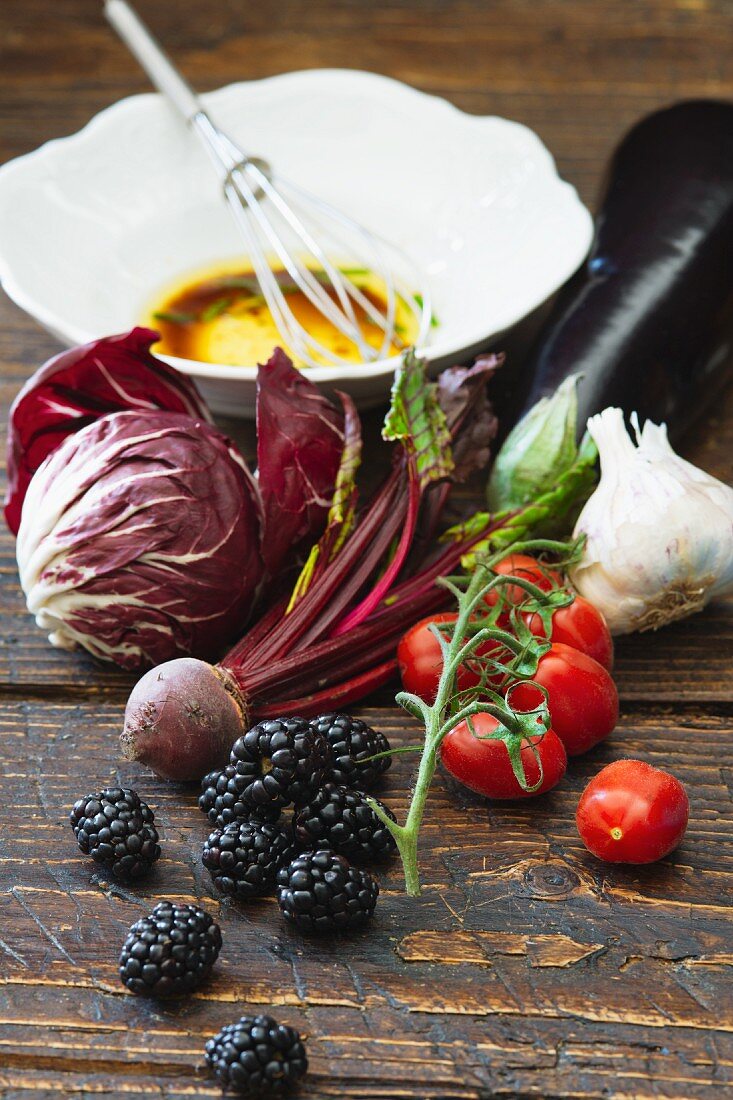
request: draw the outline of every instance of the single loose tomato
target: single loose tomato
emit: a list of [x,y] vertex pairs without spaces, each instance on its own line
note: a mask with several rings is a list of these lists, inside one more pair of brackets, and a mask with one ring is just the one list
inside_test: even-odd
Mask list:
[[[525,791],[515,777],[506,744],[498,739],[488,739],[486,735],[491,734],[499,724],[493,716],[483,713],[475,716],[473,720],[474,729],[479,736],[473,736],[466,722],[460,723],[446,735],[440,746],[441,760],[448,772],[473,791],[494,799],[513,799],[530,797],[544,793],[557,785],[566,772],[567,756],[564,746],[552,729],[531,739],[537,749],[542,766],[542,783],[536,791]],[[538,781],[541,772],[529,741],[524,741],[521,754],[527,783],[531,786]]]
[[[544,592],[549,591],[556,585],[562,585],[562,578],[558,572],[542,564],[532,557],[524,554],[511,554],[493,567],[493,571],[503,576],[516,576],[534,585]],[[488,591],[484,601],[490,606],[494,606],[500,598],[500,592],[508,606],[517,606],[529,599],[529,593],[519,585],[504,585]]]
[[[587,654],[608,670],[613,667],[613,642],[611,634],[604,617],[589,601],[580,596],[575,596],[573,602],[554,611],[552,615],[550,641],[568,645]],[[524,612],[522,617],[534,635],[539,638],[546,637],[541,617],[538,613]]]
[[[431,624],[456,623],[457,613],[450,612],[432,615],[420,621],[403,636],[398,646],[397,658],[404,690],[417,695],[427,703],[434,702],[443,665],[442,656],[438,640],[429,628]],[[461,690],[476,686],[480,681],[479,674],[468,666],[462,666],[458,673],[456,687]],[[497,653],[503,648],[499,643],[488,641],[477,646],[476,656],[486,658],[492,651]]]
[[[552,643],[550,649],[540,659],[533,680],[548,691],[547,701],[552,727],[571,756],[585,752],[607,737],[615,727],[618,717],[618,696],[615,684],[607,669],[586,654],[562,643]],[[509,694],[509,703],[515,710],[530,711],[542,703],[542,694],[533,684],[520,682]]]
[[689,803],[685,788],[675,777],[642,761],[624,759],[606,766],[593,778],[582,793],[577,809],[576,820],[579,833],[586,847],[597,857],[609,862],[640,864],[650,863],[667,855],[679,845],[685,832],[689,814]]

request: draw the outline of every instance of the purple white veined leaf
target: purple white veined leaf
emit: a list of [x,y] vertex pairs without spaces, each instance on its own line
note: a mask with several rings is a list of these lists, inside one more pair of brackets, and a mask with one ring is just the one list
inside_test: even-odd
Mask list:
[[260,502],[253,478],[228,440],[208,424],[184,415],[162,412],[109,414],[66,439],[39,469],[30,484],[17,544],[20,577],[30,610],[55,644],[70,648],[80,645],[96,656],[133,669],[189,653],[212,656],[245,624],[265,574],[259,552]]
[[108,413],[129,410],[163,410],[190,415],[211,423],[211,414],[192,381],[151,354],[150,347],[159,337],[153,330],[136,328],[127,333],[109,337],[62,352],[43,365],[26,383],[11,407],[8,440],[8,486],[5,505],[6,523],[15,534],[18,530],[26,491],[34,472],[65,438]]

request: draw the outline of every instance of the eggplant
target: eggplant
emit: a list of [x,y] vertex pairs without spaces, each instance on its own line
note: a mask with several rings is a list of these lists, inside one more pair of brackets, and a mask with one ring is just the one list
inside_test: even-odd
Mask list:
[[733,103],[703,100],[682,102],[649,115],[635,125],[618,146],[608,170],[597,217],[595,237],[587,261],[560,293],[516,382],[518,405],[525,413],[541,397],[550,394],[571,374],[580,373],[578,426],[582,429],[588,416],[612,404],[668,425],[671,437],[679,437],[733,371]]

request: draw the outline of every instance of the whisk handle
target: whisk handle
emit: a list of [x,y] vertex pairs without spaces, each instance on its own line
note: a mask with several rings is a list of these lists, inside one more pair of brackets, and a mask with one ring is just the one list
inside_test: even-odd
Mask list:
[[153,84],[172,104],[188,122],[204,111],[201,102],[131,6],[124,0],[105,0],[105,16],[145,71]]

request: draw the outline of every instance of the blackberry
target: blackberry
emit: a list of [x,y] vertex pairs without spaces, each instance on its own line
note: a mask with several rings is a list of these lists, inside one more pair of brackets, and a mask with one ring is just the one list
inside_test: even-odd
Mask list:
[[365,871],[352,868],[344,857],[328,851],[318,851],[299,856],[287,867],[280,871],[277,878],[279,906],[286,920],[304,931],[324,932],[355,927],[365,923],[373,914],[379,891],[378,883]]
[[202,781],[202,793],[199,799],[199,808],[206,814],[213,825],[221,829],[234,822],[242,820],[267,821],[276,822],[282,813],[279,806],[265,805],[255,808],[250,806],[243,800],[242,793],[250,781],[247,777],[238,773],[235,765],[229,765],[222,770],[209,773]]
[[272,823],[260,822],[238,821],[212,833],[204,845],[202,857],[204,865],[209,871],[216,887],[225,894],[241,898],[260,896],[274,890],[278,870],[293,858],[294,848],[292,839],[283,829]]
[[385,734],[372,728],[359,719],[343,714],[324,714],[311,720],[311,727],[325,736],[330,746],[333,758],[332,777],[336,783],[362,790],[370,790],[391,764],[391,756],[383,756],[376,760],[367,759],[391,749]]
[[116,787],[104,788],[99,794],[86,796],[75,803],[70,814],[70,819],[80,850],[97,862],[106,866],[115,878],[122,880],[136,879],[148,872],[161,853],[153,813],[134,790]]
[[124,985],[134,993],[160,997],[175,996],[191,992],[198,987],[210,971],[218,956],[222,942],[221,931],[210,915],[196,906],[162,902],[155,907],[150,915],[137,921],[130,929],[122,949],[119,964],[120,976]]
[[[371,807],[363,793],[330,783],[324,786],[306,806],[296,810],[294,818],[294,830],[296,839],[302,846],[319,849],[328,848],[350,859],[376,860],[391,856],[396,850],[394,838]],[[394,821],[394,815],[380,802],[380,806]]]
[[256,808],[281,806],[306,802],[321,785],[330,769],[331,758],[327,740],[323,734],[309,726],[308,722],[298,717],[284,717],[260,722],[234,743],[229,761],[245,781],[241,796],[245,802]]
[[282,1093],[306,1073],[308,1063],[304,1047],[296,1030],[278,1023],[269,1015],[243,1016],[238,1022],[228,1025],[206,1043],[205,1051],[206,1061],[225,1090],[230,1089],[253,1096]]

